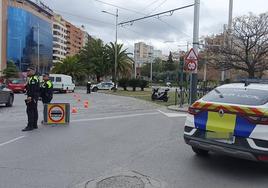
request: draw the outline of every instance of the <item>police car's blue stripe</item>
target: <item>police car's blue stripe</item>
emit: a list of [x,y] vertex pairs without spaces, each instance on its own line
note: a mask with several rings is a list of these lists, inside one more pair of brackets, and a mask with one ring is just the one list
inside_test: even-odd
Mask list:
[[250,122],[245,118],[238,115],[237,114],[236,123],[234,134],[235,136],[246,137],[246,138],[250,136],[250,135],[254,129],[256,125]]
[[206,130],[206,126],[208,118],[208,113],[209,112],[205,111],[200,113],[194,116],[196,117],[194,119],[195,127],[199,129]]

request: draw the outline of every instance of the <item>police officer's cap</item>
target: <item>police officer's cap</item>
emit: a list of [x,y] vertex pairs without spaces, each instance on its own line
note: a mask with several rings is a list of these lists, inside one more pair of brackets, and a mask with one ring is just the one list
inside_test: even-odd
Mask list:
[[35,68],[33,67],[29,67],[28,66],[27,71],[35,71]]
[[49,73],[45,73],[41,76],[49,76]]

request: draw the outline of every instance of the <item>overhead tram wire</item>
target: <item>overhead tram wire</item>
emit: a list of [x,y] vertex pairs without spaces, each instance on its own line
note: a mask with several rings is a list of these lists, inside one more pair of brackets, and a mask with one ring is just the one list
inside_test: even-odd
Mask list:
[[127,21],[125,21],[118,24],[120,25],[124,25],[130,23],[130,24],[135,22],[138,21],[143,20],[149,18],[158,17],[159,19],[160,15],[161,15],[165,14],[170,13],[170,16],[173,15],[173,14],[175,11],[187,8],[194,6],[194,4],[189,4],[191,5],[188,5],[181,7],[173,9],[166,11],[151,15],[142,17],[135,19]]
[[[117,8],[131,12],[142,15],[146,16],[144,17],[149,16],[141,12],[126,8],[113,4],[104,2],[104,1],[99,0],[95,0],[93,1],[99,2],[103,4],[104,4]],[[160,17],[152,17],[154,18],[165,24],[173,29],[176,29],[174,30],[178,31],[188,37],[191,38],[191,36],[177,28],[175,26],[171,25],[163,20],[160,19]],[[189,7],[192,6],[194,6],[194,4],[190,4],[192,5],[189,5]]]
[[166,0],[165,0],[160,3],[160,4],[147,14],[147,16],[151,14],[159,8],[168,1]]
[[[142,8],[141,11],[143,11],[147,9],[152,6],[159,1],[161,0],[154,0],[154,1]],[[133,16],[136,14],[138,14],[133,12],[134,14],[130,15]],[[127,16],[129,17],[131,16]],[[129,18],[129,19],[130,19],[131,18]]]
[[56,12],[57,12],[71,16],[84,19],[85,20],[92,21],[98,23],[100,23],[108,25],[113,25],[115,24],[111,23],[95,19],[89,18],[88,17],[75,14],[59,10],[52,9]]

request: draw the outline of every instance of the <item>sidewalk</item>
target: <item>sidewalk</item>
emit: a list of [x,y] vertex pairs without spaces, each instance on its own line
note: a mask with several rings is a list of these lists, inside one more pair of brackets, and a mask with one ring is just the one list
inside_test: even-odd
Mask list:
[[173,105],[166,107],[170,110],[181,112],[188,112],[188,107],[190,106],[186,105],[185,105],[181,108],[180,109],[179,105]]

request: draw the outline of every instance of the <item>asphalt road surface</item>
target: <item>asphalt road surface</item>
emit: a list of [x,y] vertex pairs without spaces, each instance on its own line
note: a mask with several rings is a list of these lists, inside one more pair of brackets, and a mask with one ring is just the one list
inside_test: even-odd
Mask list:
[[[261,187],[266,188],[268,184],[268,165],[212,154],[206,158],[197,157],[183,141],[183,127],[185,120],[185,114],[168,111],[164,108],[142,101],[131,98],[114,96],[98,93],[87,95],[80,91],[81,103],[77,101],[72,94],[56,94],[53,102],[67,102],[78,108],[78,113],[71,116],[71,123],[67,126],[45,126],[39,125],[39,129],[31,132],[20,132],[26,126],[26,118],[24,100],[25,96],[21,94],[16,94],[14,106],[10,108],[0,107],[0,188],[71,188],[88,181],[109,175],[116,175],[120,172],[135,172],[160,182],[163,187],[170,188],[220,188],[231,187],[242,188]],[[83,105],[83,100],[89,100],[89,108],[85,109]],[[40,102],[39,111],[42,112],[42,106]],[[43,116],[40,114],[40,122]]]

